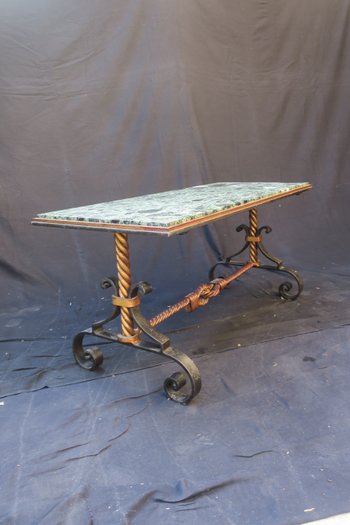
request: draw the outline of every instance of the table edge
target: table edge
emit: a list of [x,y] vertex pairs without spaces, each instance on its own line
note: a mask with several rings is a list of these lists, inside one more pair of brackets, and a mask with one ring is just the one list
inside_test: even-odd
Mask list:
[[164,235],[169,237],[173,235],[184,233],[190,230],[246,210],[293,195],[299,194],[307,190],[312,189],[312,184],[307,183],[303,186],[292,189],[286,192],[280,193],[237,206],[216,212],[179,224],[167,227],[155,226],[148,226],[125,224],[117,224],[97,222],[78,221],[74,221],[58,219],[48,219],[35,217],[31,220],[31,224],[37,226],[49,226],[76,229],[85,229],[99,231],[107,231],[125,233],[150,233]]

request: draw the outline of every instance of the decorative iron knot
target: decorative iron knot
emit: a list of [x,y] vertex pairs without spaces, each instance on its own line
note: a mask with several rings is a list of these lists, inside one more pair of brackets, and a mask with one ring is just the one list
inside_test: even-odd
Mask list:
[[186,311],[191,312],[198,308],[207,304],[211,298],[219,295],[224,287],[221,283],[224,279],[217,279],[208,283],[202,284],[193,292],[187,295],[186,298],[190,301],[186,307]]
[[195,291],[187,295],[180,301],[174,305],[169,307],[164,311],[152,318],[148,323],[153,327],[159,324],[181,310],[184,309],[190,313],[199,307],[206,305],[209,301],[209,299],[220,294],[222,290],[232,282],[238,278],[244,273],[254,267],[254,263],[248,262],[239,270],[224,278],[220,277],[212,280],[208,283],[201,284]]

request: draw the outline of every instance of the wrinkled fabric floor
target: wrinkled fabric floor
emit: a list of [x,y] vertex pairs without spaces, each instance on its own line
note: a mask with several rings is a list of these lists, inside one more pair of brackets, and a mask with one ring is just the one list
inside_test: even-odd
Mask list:
[[[0,403],[2,465],[1,476],[0,523],[6,525],[56,524],[81,525],[180,523],[186,524],[295,525],[350,511],[350,461],[349,446],[350,426],[349,409],[350,327],[346,325],[345,300],[336,318],[332,314],[333,325],[296,333],[292,327],[304,327],[305,319],[296,315],[290,329],[282,335],[276,325],[271,324],[272,340],[244,339],[244,333],[249,333],[247,325],[235,332],[242,343],[231,341],[231,348],[226,344],[230,334],[225,316],[217,317],[213,326],[221,326],[221,337],[216,330],[212,335],[221,346],[218,351],[202,351],[205,334],[199,335],[195,322],[173,336],[185,333],[193,356],[201,371],[203,383],[202,391],[190,406],[185,407],[166,400],[161,386],[165,377],[174,370],[172,365],[149,354],[126,349],[119,355],[108,348],[104,370],[99,374],[88,373],[71,364],[69,349],[56,348],[57,355],[42,368],[43,383],[34,380],[32,391],[28,377],[44,363],[45,343],[35,340],[31,343],[33,370],[27,370],[24,381],[5,390],[17,372],[8,368],[2,383],[4,391]],[[296,302],[282,304],[272,297],[265,297],[266,315],[287,316],[287,311],[301,311]],[[209,324],[209,314],[201,313],[203,326]],[[62,358],[62,367],[54,373],[54,364]],[[223,297],[224,304],[231,296],[233,288]],[[13,359],[10,349],[5,365]],[[20,359],[18,349],[14,359],[19,365]],[[321,304],[326,298],[321,294],[317,299]],[[254,309],[248,310],[243,315],[253,315]],[[117,373],[117,361],[123,365]],[[219,315],[214,306],[211,314]],[[333,310],[328,301],[328,313]]]
[[[237,281],[217,298],[213,298],[207,306],[192,313],[180,312],[159,326],[159,330],[169,335],[173,345],[196,359],[204,355],[210,356],[215,353],[277,339],[283,340],[286,336],[307,333],[350,324],[350,291],[348,275],[311,272],[303,272],[305,287],[301,296],[295,301],[285,301],[280,299],[277,292],[279,286],[286,278],[276,273],[254,270]],[[110,312],[111,291],[99,292],[98,297],[92,296],[88,303],[80,303],[78,298],[68,305],[62,305],[60,301],[50,307],[38,299],[31,307],[0,314],[0,351],[3,355],[0,370],[0,396],[49,387],[91,380],[91,372],[78,368],[72,356],[71,345],[72,338],[79,330],[89,327],[93,321],[106,317]],[[104,354],[104,365],[93,374],[94,378],[123,373],[155,366],[164,362],[164,358],[100,340],[87,340],[98,344]],[[143,299],[142,309],[149,319],[167,306],[175,303],[191,290],[183,289],[158,290]]]

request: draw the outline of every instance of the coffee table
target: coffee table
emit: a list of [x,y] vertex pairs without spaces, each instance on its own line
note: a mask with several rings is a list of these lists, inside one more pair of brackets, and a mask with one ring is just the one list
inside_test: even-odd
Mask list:
[[[156,326],[181,310],[192,311],[207,304],[211,298],[220,294],[228,285],[251,269],[258,268],[282,272],[293,279],[294,285],[288,280],[279,285],[279,295],[286,300],[295,300],[302,291],[303,281],[298,272],[284,265],[283,261],[269,252],[263,243],[263,235],[271,232],[270,226],[258,226],[258,207],[265,204],[309,190],[313,186],[306,182],[281,183],[277,182],[219,182],[118,200],[39,214],[31,222],[35,225],[113,232],[116,257],[117,276],[102,280],[102,288],[112,288],[112,311],[108,317],[79,332],[73,339],[73,352],[77,363],[85,369],[94,370],[103,363],[103,354],[97,346],[83,346],[84,338],[91,336],[128,345],[167,357],[176,362],[182,370],[176,372],[165,380],[164,389],[168,399],[187,405],[201,390],[201,378],[197,366],[186,354],[172,347],[169,337],[156,330]],[[184,233],[217,220],[226,218],[245,210],[249,210],[249,223],[239,225],[236,230],[245,232],[245,241],[241,250],[214,264],[209,273],[209,282],[200,285],[177,303],[150,319],[146,319],[141,310],[142,297],[152,291],[151,285],[146,282],[132,283],[129,250],[129,234],[152,234],[167,237]],[[116,331],[105,326],[120,316],[120,329]],[[217,274],[222,267],[234,269],[227,277]],[[246,261],[239,261],[235,258],[247,250],[249,255]],[[261,255],[270,262],[260,262]]]

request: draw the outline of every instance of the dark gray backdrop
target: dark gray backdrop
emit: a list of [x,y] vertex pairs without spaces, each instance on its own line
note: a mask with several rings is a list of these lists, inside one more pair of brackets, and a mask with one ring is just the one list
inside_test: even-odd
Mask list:
[[[263,217],[276,229],[270,241],[278,254],[302,268],[320,271],[349,271],[349,146],[350,108],[349,103],[350,51],[349,38],[350,4],[348,0],[261,0],[257,1],[155,0],[50,2],[2,1],[0,22],[1,158],[1,310],[56,300],[57,292],[65,305],[75,295],[82,300],[96,293],[98,281],[115,268],[110,234],[51,230],[29,226],[31,217],[39,212],[223,180],[242,181],[311,181],[316,188],[310,193],[264,210]],[[192,283],[198,282],[218,253],[229,253],[237,242],[232,227],[238,220],[223,222],[172,241],[136,235],[131,239],[135,278],[144,278],[157,283],[166,275],[172,286],[182,278]]]

